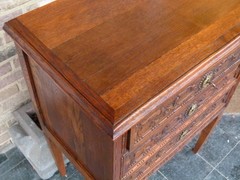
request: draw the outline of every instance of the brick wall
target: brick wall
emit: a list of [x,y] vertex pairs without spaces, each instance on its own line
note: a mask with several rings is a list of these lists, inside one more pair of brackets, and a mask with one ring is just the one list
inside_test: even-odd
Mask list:
[[2,29],[4,22],[5,22],[15,17],[51,2],[55,0],[0,0],[0,151],[4,147],[10,143],[10,138],[8,133],[8,129],[11,125],[15,123],[14,116],[13,118],[12,112],[21,106],[29,101],[29,96],[28,92],[22,73],[18,60],[18,56],[17,56],[13,41],[11,39]]

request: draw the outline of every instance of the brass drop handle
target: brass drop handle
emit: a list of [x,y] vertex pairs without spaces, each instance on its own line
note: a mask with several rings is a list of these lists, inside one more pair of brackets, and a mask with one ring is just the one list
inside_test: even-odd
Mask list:
[[182,132],[179,137],[179,140],[181,140],[188,134],[189,130],[186,130]]
[[186,115],[189,116],[190,116],[195,113],[198,108],[198,105],[196,104],[192,104],[190,108],[188,110]]
[[211,74],[207,74],[202,81],[201,85],[201,89],[203,89],[210,85],[211,84],[213,83],[211,82],[213,77],[213,73],[209,73]]

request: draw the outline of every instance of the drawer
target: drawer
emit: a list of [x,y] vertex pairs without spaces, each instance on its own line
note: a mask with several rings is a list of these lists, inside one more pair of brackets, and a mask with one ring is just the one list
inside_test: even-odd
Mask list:
[[[234,80],[234,76],[236,71],[236,67],[234,65],[233,68],[228,69],[228,71],[227,75],[214,81],[215,87],[212,87],[202,91],[201,94],[197,94],[196,96],[191,96],[187,102],[181,106],[181,108],[177,111],[173,113],[169,116],[160,122],[158,126],[152,130],[152,133],[147,134],[149,135],[143,136],[141,138],[141,142],[147,143],[148,141],[152,140],[156,142],[160,141],[162,139],[167,135],[172,133],[173,132],[175,127],[180,125],[184,123],[187,120],[196,112],[201,110],[202,106],[203,106],[208,102],[210,98],[214,97],[215,94],[219,92],[219,88],[217,87],[224,87],[228,85],[230,81]],[[140,143],[139,146],[141,145]]]
[[187,121],[179,127],[175,127],[173,132],[171,135],[167,136],[160,141],[155,141],[153,140],[149,143],[144,144],[142,147],[135,150],[131,152],[127,153],[123,156],[123,179],[141,179],[152,170],[152,168],[163,163],[166,155],[167,154],[171,154],[172,151],[177,151],[182,143],[187,143],[193,136],[195,134],[204,128],[208,124],[218,115],[220,111],[224,110],[226,100],[230,91],[232,87],[235,83],[235,81],[232,81],[229,87],[223,90],[214,98],[203,107],[201,112],[196,114],[192,116],[192,118]]
[[149,113],[137,124],[131,129],[130,138],[129,149],[132,150],[140,146],[142,142],[154,133],[160,130],[159,127],[165,124],[167,119],[171,118],[172,116],[185,108],[186,104],[194,104],[194,99],[199,96],[208,98],[211,95],[217,93],[218,89],[224,87],[226,80],[233,78],[236,70],[240,62],[240,52],[238,51],[229,56],[222,59],[218,64],[211,67],[204,73],[201,75],[199,75],[200,78],[193,80],[181,91],[175,94],[160,105],[157,106]]

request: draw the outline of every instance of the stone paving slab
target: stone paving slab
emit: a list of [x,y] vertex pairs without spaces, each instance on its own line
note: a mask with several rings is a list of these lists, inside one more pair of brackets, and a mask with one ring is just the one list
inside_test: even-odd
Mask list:
[[226,177],[229,179],[234,180],[240,180],[240,142],[226,157],[218,166],[217,169],[218,170]]
[[[240,180],[240,115],[236,116],[224,116],[222,120],[218,125],[201,151],[196,155],[191,152],[191,148],[193,147],[195,140],[190,143],[179,153],[171,160],[151,176],[148,180],[227,180]],[[41,179],[34,170],[18,149],[14,148],[3,154],[0,154],[0,180],[37,180]],[[61,177],[57,171],[49,180],[83,180],[83,176],[77,171],[70,162],[67,166],[67,171],[68,177]]]

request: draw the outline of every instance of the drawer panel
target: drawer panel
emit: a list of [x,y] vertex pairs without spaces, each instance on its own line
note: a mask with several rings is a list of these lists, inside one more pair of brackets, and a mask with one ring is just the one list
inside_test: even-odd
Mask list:
[[[178,132],[178,135],[172,138],[172,140],[167,143],[162,149],[158,150],[152,152],[150,157],[142,160],[141,163],[137,164],[138,166],[134,167],[128,172],[125,175],[122,179],[134,180],[143,179],[154,171],[166,162],[175,154],[179,151],[190,141],[194,134],[201,130],[202,129],[196,129],[196,126],[203,129],[205,127],[203,123],[197,123],[199,124],[194,124],[189,126],[181,132]],[[217,116],[213,116],[209,115],[210,116],[204,117],[204,118],[211,122]],[[217,113],[215,114],[220,114],[220,112],[222,112],[223,107],[219,107],[216,111]],[[182,138],[180,138],[185,131],[189,132],[181,139]]]
[[[137,147],[141,145],[141,144],[147,137],[156,132],[159,126],[164,126],[165,121],[174,114],[182,109],[186,104],[191,102],[196,97],[207,92],[214,94],[218,91],[218,88],[224,87],[224,83],[227,77],[229,79],[234,77],[234,74],[239,64],[240,60],[240,51],[234,53],[234,54],[224,58],[221,62],[213,67],[209,68],[206,72],[193,82],[189,83],[184,89],[184,90],[174,95],[159,106],[158,106],[147,115],[137,124],[131,129],[130,143],[129,147],[131,151],[132,150]],[[206,96],[208,97],[211,95],[209,94]],[[224,80],[224,82],[221,81]]]
[[170,151],[176,151],[179,145],[183,143],[185,140],[190,138],[202,127],[207,125],[212,119],[212,115],[216,116],[217,113],[223,110],[227,98],[230,90],[235,83],[235,80],[229,87],[223,90],[213,99],[207,104],[203,108],[200,114],[196,113],[192,118],[187,121],[182,125],[178,127],[175,127],[173,132],[171,135],[167,136],[160,141],[151,140],[151,143],[147,143],[140,148],[128,153],[124,155],[123,160],[123,179],[141,179],[144,175],[148,174],[150,169],[157,164],[161,163],[166,157],[164,156],[167,154],[171,154]]
[[[149,140],[159,141],[167,135],[172,133],[174,131],[174,127],[175,127],[182,124],[187,120],[195,113],[198,111],[206,104],[210,97],[214,97],[214,94],[219,92],[219,88],[217,87],[223,87],[227,86],[230,81],[232,81],[235,74],[236,69],[234,66],[234,69],[232,68],[229,69],[229,73],[221,79],[217,79],[217,81],[214,81],[215,87],[208,88],[207,90],[202,91],[200,95],[198,94],[195,96],[191,96],[187,102],[182,105],[180,109],[161,121],[158,125],[151,129],[152,132],[144,136],[141,136],[141,142],[147,143]],[[139,146],[141,145],[140,143]]]

